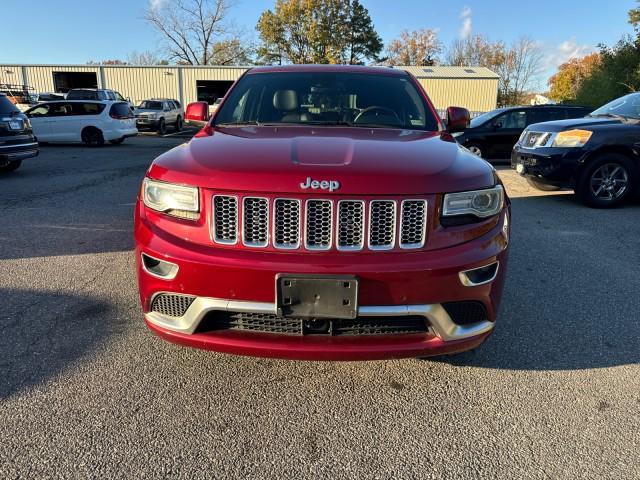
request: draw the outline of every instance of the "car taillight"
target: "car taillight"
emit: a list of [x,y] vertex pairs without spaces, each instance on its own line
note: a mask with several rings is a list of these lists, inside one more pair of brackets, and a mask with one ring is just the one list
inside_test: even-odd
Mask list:
[[213,134],[213,128],[209,125],[207,125],[204,127],[193,136],[196,138],[206,137],[214,135]]
[[110,113],[110,117],[114,119],[123,120],[133,118],[131,115],[121,115],[114,113]]

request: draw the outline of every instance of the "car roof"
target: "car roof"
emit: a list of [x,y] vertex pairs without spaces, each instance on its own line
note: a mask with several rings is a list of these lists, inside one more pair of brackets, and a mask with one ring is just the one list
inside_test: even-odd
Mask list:
[[123,101],[101,100],[81,100],[83,99],[76,100],[70,99],[72,100],[56,100],[41,102],[42,103],[50,104],[73,103],[86,103],[105,104],[128,103]]
[[303,64],[301,65],[290,65],[262,66],[254,67],[248,70],[247,74],[296,72],[303,73],[325,72],[328,73],[353,73],[376,74],[401,77],[410,75],[406,71],[390,67],[376,66],[346,65],[329,65]]

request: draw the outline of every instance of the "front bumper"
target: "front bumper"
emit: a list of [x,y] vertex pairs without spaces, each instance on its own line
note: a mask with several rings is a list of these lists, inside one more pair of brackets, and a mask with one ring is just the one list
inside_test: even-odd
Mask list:
[[160,119],[151,119],[140,117],[136,117],[136,127],[139,129],[156,129],[159,127]]
[[520,175],[532,177],[543,183],[565,188],[571,188],[575,187],[576,174],[580,166],[588,155],[587,150],[580,148],[566,148],[544,147],[532,149],[516,145],[512,151],[511,160],[512,168],[517,170]]
[[[282,358],[316,360],[361,360],[438,355],[468,350],[481,344],[492,332],[501,296],[507,264],[508,242],[503,230],[506,207],[500,221],[493,229],[481,237],[463,244],[441,250],[364,255],[356,253],[317,255],[301,253],[281,253],[194,247],[187,242],[168,236],[138,214],[136,220],[136,254],[140,292],[146,323],[155,333],[172,342],[193,347],[229,353]],[[278,273],[290,274],[355,275],[359,278],[359,304],[358,317],[423,317],[429,326],[428,332],[416,334],[363,335],[353,336],[310,335],[297,336],[230,330],[202,330],[197,328],[209,312],[243,312],[276,314],[275,295],[275,280]],[[153,297],[165,291],[196,297],[182,317],[170,317],[151,310]],[[456,324],[443,307],[444,302],[473,301],[483,304],[487,317],[470,324]],[[464,284],[459,273],[498,262],[499,267],[491,281],[478,285]],[[151,273],[143,266],[142,254],[175,264],[178,268],[165,279]]]

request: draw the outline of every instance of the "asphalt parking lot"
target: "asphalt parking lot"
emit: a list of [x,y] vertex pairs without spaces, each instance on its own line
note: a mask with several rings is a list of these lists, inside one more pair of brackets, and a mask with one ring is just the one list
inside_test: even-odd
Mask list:
[[0,479],[83,478],[554,478],[640,479],[640,202],[612,211],[586,209],[568,193],[541,194],[532,190],[506,166],[499,169],[513,200],[513,231],[509,273],[497,331],[478,351],[439,359],[354,363],[297,362],[232,356],[178,347],[156,338],[144,327],[138,302],[132,250],[133,202],[146,168],[155,156],[183,141],[186,135],[161,137],[147,135],[127,140],[123,145],[92,149],[81,146],[48,146],[16,172],[0,179]]

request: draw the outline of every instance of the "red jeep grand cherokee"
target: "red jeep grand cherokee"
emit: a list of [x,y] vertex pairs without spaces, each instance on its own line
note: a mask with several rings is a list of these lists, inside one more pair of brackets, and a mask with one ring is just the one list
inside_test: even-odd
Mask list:
[[503,286],[509,240],[509,202],[495,171],[490,165],[457,145],[449,133],[467,125],[469,112],[450,107],[447,133],[417,80],[404,71],[382,67],[289,66],[253,68],[235,83],[210,123],[189,142],[159,156],[147,172],[136,208],[135,231],[139,287],[146,323],[153,331],[171,342],[221,352],[296,359],[353,360],[436,355],[463,351],[478,346],[492,333]]

